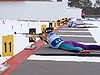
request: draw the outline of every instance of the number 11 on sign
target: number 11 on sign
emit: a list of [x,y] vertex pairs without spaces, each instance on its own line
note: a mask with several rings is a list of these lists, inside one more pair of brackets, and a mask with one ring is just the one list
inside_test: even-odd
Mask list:
[[13,35],[9,35],[11,36],[2,36],[2,54],[3,58],[5,56],[13,56]]

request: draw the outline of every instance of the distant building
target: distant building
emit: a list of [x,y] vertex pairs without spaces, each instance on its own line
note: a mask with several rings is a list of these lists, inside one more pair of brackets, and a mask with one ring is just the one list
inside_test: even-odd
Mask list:
[[16,0],[18,1],[12,0],[14,1],[6,2],[0,2],[0,19],[38,19],[36,20],[40,19],[38,20],[42,19],[51,20],[55,20],[66,17],[74,17],[81,18],[81,10],[83,9],[76,8],[72,8],[68,7],[67,0],[39,0],[37,1],[33,0],[29,1],[29,0],[26,1],[22,0],[24,1],[20,0]]

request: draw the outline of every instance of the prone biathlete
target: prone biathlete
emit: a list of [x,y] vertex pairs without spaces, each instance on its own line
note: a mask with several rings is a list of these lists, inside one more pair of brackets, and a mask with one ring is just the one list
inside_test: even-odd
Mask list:
[[[68,24],[65,24],[65,27],[76,27],[77,28],[86,27],[85,23],[81,23],[81,24],[77,22],[73,22],[70,18],[67,20],[64,21]],[[82,25],[82,26],[81,27],[81,25]]]
[[90,50],[100,50],[100,46],[98,45],[86,45],[82,44],[72,41],[64,41],[57,35],[53,32],[53,28],[45,28],[47,29],[43,32],[45,36],[45,40],[51,49],[52,48],[65,49],[66,50],[75,52],[80,53],[90,53],[89,49]]

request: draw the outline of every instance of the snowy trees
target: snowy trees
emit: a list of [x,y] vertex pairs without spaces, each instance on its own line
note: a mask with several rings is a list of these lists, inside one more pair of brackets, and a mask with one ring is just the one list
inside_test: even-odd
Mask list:
[[69,2],[68,1],[68,6],[73,7],[77,7],[83,9],[82,11],[85,12],[86,15],[100,15],[100,0],[96,0],[95,3],[90,2],[93,0],[68,0]]
[[69,2],[68,1],[68,6],[72,7],[73,6],[81,8],[84,7],[91,7],[92,6],[92,2],[89,0],[68,0]]

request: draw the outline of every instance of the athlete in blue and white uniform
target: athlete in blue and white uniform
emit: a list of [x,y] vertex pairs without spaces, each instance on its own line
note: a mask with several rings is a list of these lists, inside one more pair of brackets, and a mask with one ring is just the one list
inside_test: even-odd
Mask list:
[[49,42],[49,46],[52,48],[58,48],[59,46],[63,41],[62,39],[53,32],[51,32],[47,35],[47,39]]

